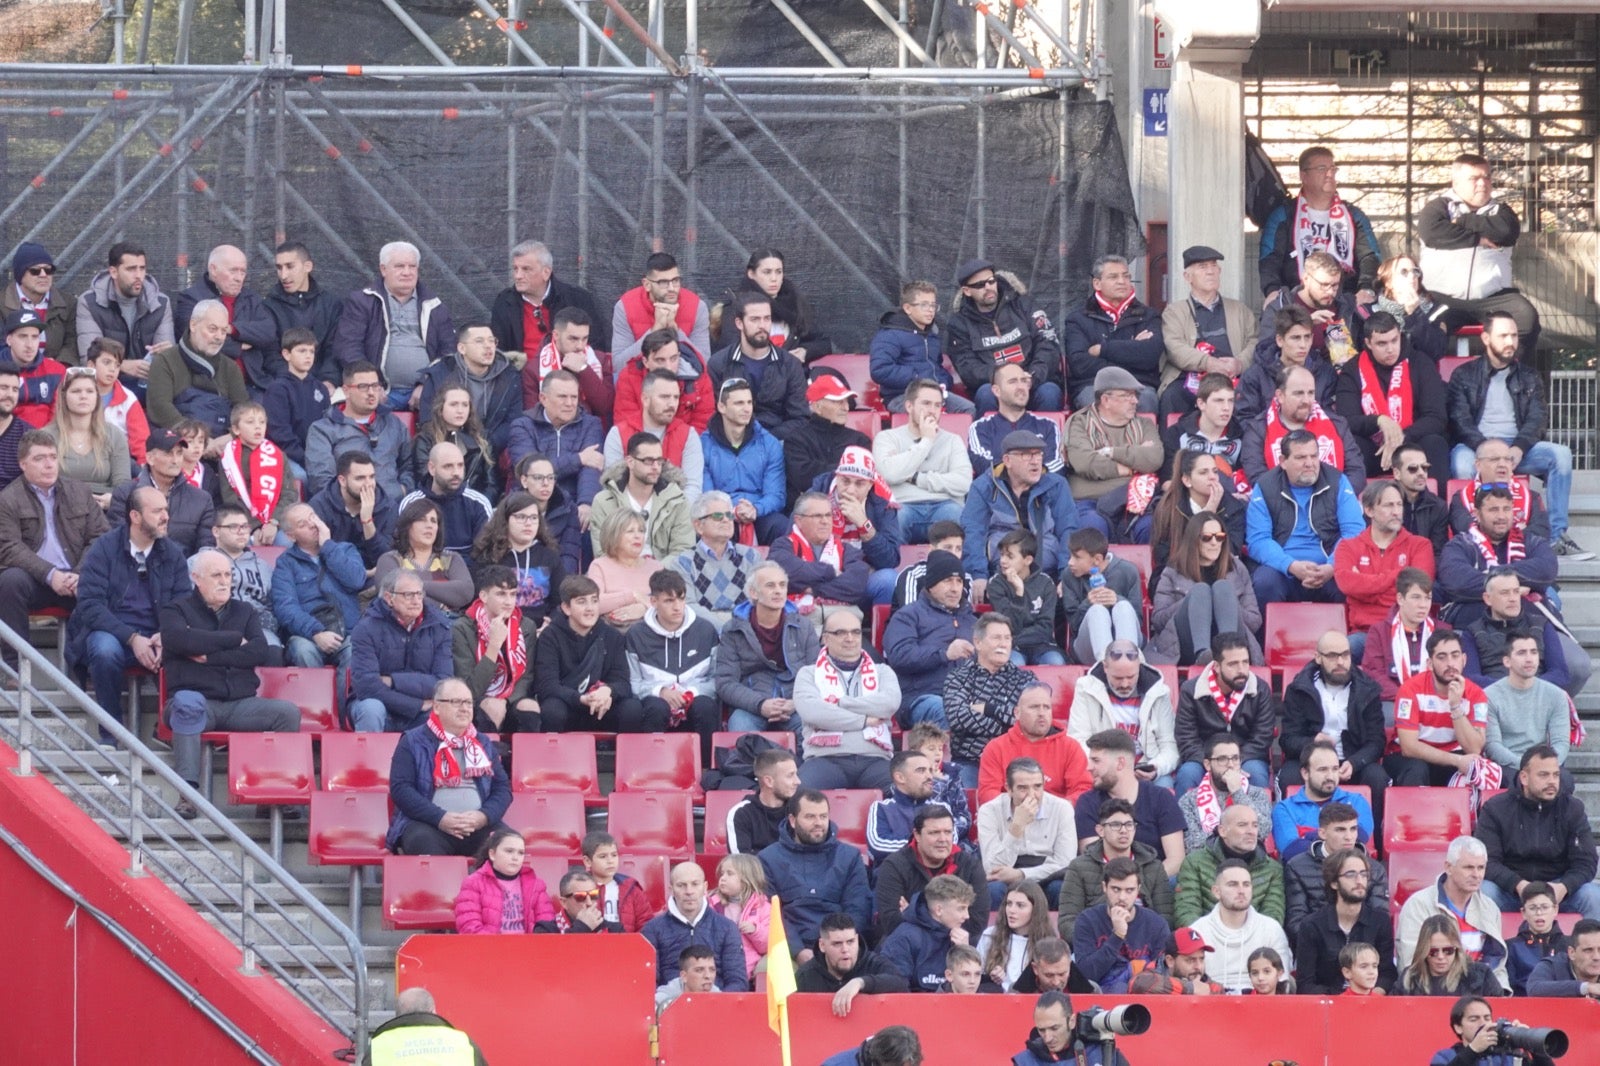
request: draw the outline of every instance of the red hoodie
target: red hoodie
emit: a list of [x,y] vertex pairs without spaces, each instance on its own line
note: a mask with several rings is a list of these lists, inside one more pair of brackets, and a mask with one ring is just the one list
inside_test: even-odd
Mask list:
[[1043,769],[1045,792],[1073,802],[1094,786],[1083,747],[1057,727],[1039,741],[1030,740],[1016,724],[1006,733],[990,741],[984,748],[980,762],[978,794],[979,806],[1005,791],[1005,768],[1015,758],[1026,757],[1036,759]]

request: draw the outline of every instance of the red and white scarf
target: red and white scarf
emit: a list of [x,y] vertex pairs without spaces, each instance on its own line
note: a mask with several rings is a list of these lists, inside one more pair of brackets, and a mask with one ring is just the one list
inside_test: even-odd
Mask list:
[[[550,373],[562,367],[562,358],[552,338],[539,349],[536,359],[538,377],[540,382]],[[602,366],[592,347],[586,345],[585,354],[587,368],[597,373],[602,373]]]
[[1352,214],[1336,194],[1328,208],[1328,231],[1326,235],[1314,233],[1314,224],[1309,215],[1309,206],[1304,196],[1297,197],[1293,221],[1293,250],[1302,267],[1306,256],[1315,251],[1325,251],[1340,262],[1345,272],[1353,272],[1355,268],[1354,248],[1356,233]]
[[844,449],[828,494],[832,510],[833,537],[841,542],[860,544],[862,537],[862,530],[844,516],[837,489],[839,476],[849,476],[872,482],[872,492],[887,501],[891,509],[899,506],[890,489],[879,473],[874,457],[868,449],[852,445]]
[[1213,783],[1211,774],[1206,773],[1196,787],[1194,799],[1197,813],[1204,834],[1208,836],[1218,827],[1224,810],[1233,803],[1231,794],[1219,795]]
[[248,471],[241,463],[244,447],[236,437],[225,446],[221,458],[221,469],[231,488],[245,503],[254,519],[261,524],[269,521],[282,495],[285,467],[282,451],[268,439],[252,450],[248,460]]
[[1490,568],[1502,565],[1512,565],[1525,558],[1525,548],[1522,536],[1514,524],[1506,538],[1506,558],[1503,563],[1499,559],[1495,547],[1475,523],[1467,533]]
[[1136,296],[1133,292],[1118,304],[1114,305],[1105,299],[1097,289],[1094,293],[1094,298],[1097,304],[1111,319],[1113,328],[1119,325],[1120,319],[1135,300]]
[[1215,660],[1204,666],[1198,683],[1213,699],[1226,723],[1231,726],[1232,719],[1249,688],[1249,678],[1247,677],[1245,687],[1235,692],[1225,692],[1218,679]]
[[[1423,653],[1423,663],[1413,666],[1410,656],[1410,644],[1403,625],[1397,613],[1390,630],[1391,653],[1395,674],[1399,683],[1403,684],[1413,675],[1420,672],[1426,662],[1426,652]],[[1425,649],[1428,640],[1435,628],[1432,618],[1425,615],[1419,628],[1418,647]]]
[[[526,649],[520,632],[521,610],[513,610],[507,621],[507,635],[496,661],[495,673],[484,694],[489,697],[502,697],[508,694],[525,672],[527,665]],[[474,601],[464,612],[476,623],[476,660],[481,661],[487,652],[490,617],[487,609],[480,599]]]
[[[1317,438],[1319,461],[1342,471],[1344,466],[1344,450],[1341,436],[1334,424],[1315,401],[1304,428]],[[1282,421],[1279,401],[1275,399],[1266,411],[1267,424],[1264,449],[1266,464],[1269,470],[1280,465],[1279,440],[1288,433],[1288,429]]]
[[445,731],[435,710],[427,718],[427,727],[439,742],[435,755],[433,781],[435,789],[460,787],[466,779],[493,774],[492,764],[475,728],[470,724],[461,736],[453,736]]
[[1358,369],[1361,388],[1361,401],[1363,413],[1369,416],[1387,415],[1403,428],[1409,428],[1413,419],[1413,393],[1409,373],[1410,359],[1400,359],[1390,370],[1386,394],[1380,383],[1377,366],[1370,352],[1363,352],[1359,357]]
[[1448,783],[1449,787],[1465,788],[1470,789],[1469,808],[1475,814],[1480,806],[1483,791],[1502,788],[1503,770],[1500,764],[1485,755],[1477,755],[1466,771],[1458,771],[1452,775]]
[[[834,511],[835,531],[819,554],[797,528],[793,529],[788,537],[796,557],[806,562],[820,562],[831,566],[836,573],[842,572],[844,553],[844,544],[838,532],[838,511]],[[803,590],[791,590],[788,599],[802,608],[803,613],[808,613],[814,601],[812,594]]]
[[[1508,488],[1512,496],[1514,511],[1514,519],[1513,528],[1519,532],[1524,531],[1531,517],[1532,498],[1530,486],[1525,478],[1513,477],[1510,481]],[[1475,501],[1477,493],[1483,486],[1481,480],[1476,478],[1460,490],[1459,499],[1470,514],[1475,512]]]
[[[846,695],[844,679],[825,648],[820,652],[814,665],[817,690],[824,702],[838,706]],[[890,753],[894,750],[889,719],[869,719],[862,733],[865,740]],[[880,685],[875,663],[864,649],[855,673],[862,695],[878,692]],[[838,747],[842,744],[843,732],[813,732],[807,739],[808,744],[818,747]]]

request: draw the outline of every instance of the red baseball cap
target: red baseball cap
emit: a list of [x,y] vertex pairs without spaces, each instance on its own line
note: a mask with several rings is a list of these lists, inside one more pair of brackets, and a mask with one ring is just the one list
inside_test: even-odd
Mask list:
[[822,374],[809,384],[806,397],[808,403],[824,400],[847,401],[855,397],[856,393],[830,374]]
[[1168,953],[1179,956],[1188,955],[1201,951],[1208,952],[1214,952],[1214,948],[1208,945],[1198,933],[1191,927],[1180,927],[1173,932],[1170,944],[1175,950]]

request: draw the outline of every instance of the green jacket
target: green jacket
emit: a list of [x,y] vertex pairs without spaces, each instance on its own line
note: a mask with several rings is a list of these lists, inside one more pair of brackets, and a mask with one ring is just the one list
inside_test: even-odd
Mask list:
[[[1211,891],[1216,872],[1224,859],[1219,839],[1211,839],[1202,849],[1188,853],[1178,872],[1174,913],[1176,927],[1188,926],[1212,909],[1216,902]],[[1253,885],[1252,904],[1256,910],[1282,924],[1285,916],[1285,892],[1282,866],[1259,845],[1249,863]]]

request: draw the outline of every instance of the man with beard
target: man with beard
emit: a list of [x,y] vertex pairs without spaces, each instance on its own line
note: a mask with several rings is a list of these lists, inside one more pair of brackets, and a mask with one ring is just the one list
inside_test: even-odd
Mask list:
[[1209,737],[1225,732],[1239,740],[1242,773],[1256,786],[1265,788],[1270,779],[1269,769],[1271,742],[1282,711],[1276,699],[1250,668],[1249,643],[1238,633],[1217,634],[1211,644],[1211,660],[1197,676],[1182,684],[1174,726],[1181,761],[1176,774],[1176,788],[1180,796],[1199,784],[1204,774],[1201,762]]
[[1016,363],[1004,363],[994,367],[989,379],[996,409],[975,419],[968,433],[967,446],[975,478],[993,469],[1003,459],[1003,441],[1014,432],[1023,431],[1036,435],[1044,444],[1045,469],[1061,475],[1065,469],[1060,422],[1032,413],[1028,408],[1033,379],[1026,367]]
[[1364,460],[1367,475],[1376,476],[1393,469],[1394,454],[1403,442],[1423,447],[1432,465],[1443,470],[1447,461],[1447,426],[1444,385],[1430,357],[1413,358],[1399,321],[1387,312],[1375,312],[1364,325],[1368,348],[1340,370],[1335,406],[1347,423]]
[[1244,425],[1241,463],[1246,477],[1254,484],[1269,470],[1278,465],[1281,455],[1276,445],[1286,435],[1298,430],[1308,431],[1316,438],[1321,461],[1341,471],[1358,491],[1366,482],[1365,467],[1355,439],[1343,417],[1318,402],[1315,377],[1307,367],[1280,367],[1273,399],[1262,418],[1254,419]]
[[646,541],[643,554],[663,562],[693,547],[695,540],[687,497],[678,474],[665,475],[665,459],[661,442],[649,433],[640,431],[626,441],[626,452],[622,466],[608,468],[590,514],[589,528],[595,556],[605,554],[600,535],[610,515],[627,510],[644,516]]
[[1412,676],[1398,691],[1396,703],[1396,740],[1384,762],[1395,786],[1446,786],[1455,775],[1470,772],[1486,744],[1488,705],[1484,691],[1462,674],[1465,662],[1460,635],[1452,631],[1438,630],[1428,640],[1429,669]]
[[171,428],[187,416],[205,423],[212,439],[208,454],[219,454],[228,437],[228,417],[233,406],[249,399],[243,375],[235,361],[223,353],[231,328],[227,309],[220,300],[202,300],[194,306],[186,332],[177,345],[164,348],[153,357],[149,377],[147,412],[152,427]]
[[1557,581],[1558,561],[1550,543],[1532,532],[1518,533],[1514,527],[1514,497],[1508,486],[1484,486],[1475,496],[1476,523],[1465,533],[1457,535],[1439,555],[1437,589],[1445,605],[1440,616],[1458,628],[1470,625],[1485,613],[1484,596],[1490,570],[1509,567],[1520,578],[1522,587],[1543,594]]
[[955,311],[947,321],[947,353],[982,414],[995,409],[994,389],[990,384],[995,366],[1011,364],[1023,365],[1031,377],[1032,391],[1026,407],[1034,411],[1060,411],[1064,408],[1062,387],[1063,359],[1061,344],[1049,317],[1008,280],[999,276],[992,263],[981,258],[962,262],[955,276],[961,293]]
[[702,297],[687,288],[677,261],[671,254],[656,251],[647,258],[641,284],[623,294],[614,305],[611,324],[611,341],[619,368],[638,354],[643,337],[653,330],[672,329],[680,341],[698,352],[711,351],[708,305]]
[[805,366],[771,341],[771,303],[764,293],[745,292],[738,296],[729,310],[739,332],[738,342],[712,355],[707,366],[713,388],[719,392],[724,382],[737,377],[749,381],[753,389],[756,418],[766,429],[786,441],[790,432],[805,424],[810,415]]
[[[944,702],[945,682],[957,665],[977,654],[975,624],[978,620],[971,605],[963,600],[964,580],[957,557],[945,551],[930,553],[926,580],[918,600],[893,614],[883,633],[884,658],[900,679],[903,705],[899,719],[908,727],[927,720],[949,729],[950,721]],[[991,642],[985,649],[1000,662],[991,659],[987,667],[992,673],[1010,658],[1010,632],[1007,624],[1003,650]]]
[[604,438],[603,455],[608,470],[623,460],[623,447],[635,434],[643,433],[660,440],[665,461],[682,473],[684,491],[691,500],[700,495],[704,480],[704,461],[701,439],[691,426],[677,419],[683,389],[679,379],[667,370],[652,370],[643,379],[640,396],[641,406],[637,421],[629,421],[620,416]]
[[[616,425],[638,426],[645,415],[641,403],[644,379],[652,372],[661,371],[674,376],[680,384],[681,401],[673,419],[698,434],[705,430],[715,411],[715,398],[700,355],[679,344],[670,330],[655,330],[643,337],[639,356],[623,367],[617,379],[613,416]],[[568,365],[572,359],[564,357],[563,365]]]
[[[1358,813],[1347,803],[1331,801],[1320,809],[1317,833],[1308,846],[1284,863],[1285,879],[1285,930],[1292,938],[1301,924],[1330,898],[1323,874],[1323,863],[1331,855],[1345,851],[1368,852],[1358,840],[1361,832]],[[1369,901],[1387,914],[1390,891],[1386,867],[1368,854],[1367,894]]]
[[[716,397],[717,411],[700,437],[705,469],[703,492],[722,492],[731,498],[733,529],[749,531],[756,543],[771,545],[789,528],[784,506],[786,495],[786,478],[782,443],[756,419],[752,386],[747,379],[735,377],[724,381]],[[741,534],[741,544],[749,539]]]
[[[886,797],[879,800],[868,810],[867,835],[869,863],[877,867],[891,854],[900,850],[912,839],[917,818],[932,796],[935,770],[928,758],[920,751],[907,748],[895,753],[890,762],[891,784]],[[935,801],[934,806],[946,809]]]
[[901,923],[910,900],[935,877],[948,873],[960,878],[973,888],[974,898],[965,927],[972,943],[976,944],[988,922],[990,913],[983,861],[975,847],[963,847],[957,842],[953,814],[941,804],[924,802],[915,815],[910,838],[898,849],[877,860],[876,887],[877,935],[880,942]]
[[1116,858],[1105,863],[1102,875],[1104,902],[1089,907],[1077,917],[1074,935],[1074,952],[1079,970],[1106,993],[1126,992],[1134,975],[1157,961],[1170,933],[1168,923],[1157,912],[1140,905],[1140,879],[1136,864],[1130,858]]
[[[1371,790],[1373,815],[1381,816],[1382,795],[1389,780],[1381,765],[1386,739],[1380,687],[1366,673],[1351,666],[1350,641],[1343,633],[1332,629],[1319,637],[1314,658],[1290,682],[1285,692],[1279,742],[1285,759],[1278,777],[1283,790],[1304,783],[1310,772],[1302,761],[1307,744],[1325,744],[1332,747],[1332,776],[1326,787],[1319,785],[1315,793],[1326,801],[1341,782],[1364,785]],[[1316,819],[1308,810],[1298,820],[1302,837]],[[1424,635],[1418,643],[1418,669],[1425,655]],[[1408,649],[1412,638],[1409,633],[1401,638]],[[1280,853],[1290,843],[1278,838]]]
[[1550,520],[1542,494],[1533,490],[1528,478],[1515,475],[1516,463],[1510,443],[1498,439],[1484,439],[1473,452],[1473,475],[1467,483],[1451,493],[1447,502],[1449,528],[1456,534],[1467,532],[1473,524],[1475,513],[1473,502],[1479,489],[1487,485],[1501,485],[1511,488],[1514,504],[1513,528],[1519,533],[1531,532],[1550,540]]
[[425,500],[439,506],[442,517],[439,542],[444,549],[463,555],[467,554],[492,513],[494,507],[484,495],[465,485],[465,457],[457,445],[441,441],[430,450],[428,463],[429,483],[401,499],[398,510],[402,515],[411,504]]
[[1305,787],[1278,803],[1272,814],[1273,841],[1281,859],[1286,862],[1309,846],[1317,830],[1321,808],[1332,802],[1344,803],[1357,811],[1360,825],[1359,842],[1364,845],[1374,835],[1373,813],[1364,797],[1339,787],[1342,764],[1333,741],[1319,735],[1299,753]]
[[770,893],[780,898],[789,948],[801,966],[815,955],[822,922],[829,915],[844,911],[853,921],[858,933],[871,929],[873,902],[863,859],[856,847],[840,841],[829,816],[830,804],[827,793],[803,787],[790,800],[788,817],[780,828],[778,841],[759,852]]
[[122,382],[143,399],[151,367],[150,359],[156,352],[173,345],[175,337],[171,304],[152,277],[147,276],[147,254],[143,248],[129,242],[117,242],[108,251],[107,268],[96,274],[76,304],[77,358],[87,359],[90,344],[103,336],[121,343],[125,354],[121,369]]
[[[1219,870],[1229,862],[1238,862],[1248,870],[1253,887],[1253,900],[1260,912],[1276,921],[1281,921],[1285,912],[1282,865],[1268,855],[1261,841],[1261,824],[1255,811],[1248,806],[1236,805],[1224,810],[1214,837],[1203,847],[1187,855],[1178,874],[1174,912],[1177,923],[1191,924],[1205,914],[1215,895],[1212,890]],[[1239,969],[1245,969],[1244,960],[1239,959]]]
[[1126,800],[1112,799],[1104,802],[1098,812],[1096,828],[1099,837],[1085,840],[1078,856],[1068,866],[1063,879],[1058,908],[1058,930],[1065,940],[1073,938],[1078,917],[1088,908],[1105,901],[1102,871],[1114,859],[1128,859],[1134,863],[1139,875],[1139,898],[1143,906],[1151,909],[1171,925],[1174,897],[1170,880],[1155,849],[1135,840],[1136,827],[1134,806]]
[[1325,859],[1322,866],[1327,900],[1295,930],[1295,955],[1298,965],[1298,992],[1303,995],[1338,995],[1345,987],[1338,956],[1347,943],[1365,943],[1373,946],[1378,952],[1380,979],[1373,994],[1382,994],[1398,977],[1393,959],[1394,947],[1392,929],[1387,908],[1370,900],[1371,862],[1363,851],[1348,849],[1334,852]]
[[1268,789],[1251,783],[1240,768],[1240,749],[1238,739],[1230,732],[1218,732],[1206,741],[1203,764],[1205,775],[1196,787],[1183,793],[1178,802],[1186,822],[1185,847],[1190,852],[1203,848],[1218,827],[1223,811],[1235,805],[1245,805],[1257,814],[1258,824],[1270,821],[1272,814],[1271,794]]
[[[1280,921],[1252,905],[1260,900],[1254,885],[1256,877],[1250,865],[1240,858],[1229,857],[1219,865],[1209,883],[1210,895],[1217,904],[1190,923],[1194,931],[1216,949],[1214,979],[1231,993],[1241,994],[1251,988],[1247,959],[1257,948],[1270,947],[1277,951],[1289,971],[1294,970],[1294,958]],[[1185,911],[1184,890],[1180,883],[1178,911],[1181,922]],[[1235,812],[1254,818],[1247,810],[1233,808]],[[1281,917],[1281,894],[1278,913]]]
[[1482,890],[1505,913],[1520,909],[1520,893],[1534,880],[1550,884],[1560,911],[1581,913],[1585,919],[1600,920],[1600,886],[1595,883],[1598,855],[1583,802],[1561,790],[1561,766],[1554,747],[1539,743],[1522,752],[1518,774],[1510,789],[1483,802],[1474,835],[1484,842],[1487,852],[1487,877]]
[[1108,729],[1090,736],[1086,744],[1095,787],[1082,795],[1074,806],[1079,841],[1086,843],[1097,836],[1100,806],[1110,799],[1121,799],[1133,805],[1136,824],[1135,839],[1160,855],[1168,877],[1176,877],[1184,859],[1183,837],[1186,824],[1171,791],[1135,773],[1134,738],[1121,729]]
[[[582,308],[568,307],[557,312],[551,326],[552,332],[540,347],[528,353],[529,359],[519,372],[523,406],[531,407],[539,403],[543,379],[556,370],[566,370],[578,379],[583,407],[602,420],[611,420],[617,387],[613,384],[609,353],[596,351],[590,342],[592,319]],[[636,400],[632,406],[633,421],[637,421],[639,406]],[[634,397],[638,395],[639,379],[631,382]]]
[[422,390],[418,405],[417,425],[419,430],[431,420],[434,402],[439,393],[451,386],[465,388],[493,450],[497,453],[506,447],[512,422],[527,408],[538,404],[537,392],[531,402],[524,403],[520,393],[521,383],[517,372],[504,355],[496,350],[494,337],[487,323],[479,319],[463,322],[458,334],[454,352],[424,369],[421,376]]
[[1359,536],[1365,525],[1351,482],[1335,467],[1320,461],[1318,438],[1304,429],[1290,431],[1279,440],[1280,465],[1262,476],[1253,488],[1246,515],[1248,555],[1260,564],[1251,577],[1258,602],[1262,607],[1275,602],[1338,602],[1343,598],[1334,581],[1333,552],[1340,538]]
[[32,428],[15,414],[21,390],[21,377],[14,364],[0,362],[0,491],[21,475],[21,469],[18,457],[18,450],[22,436]]

